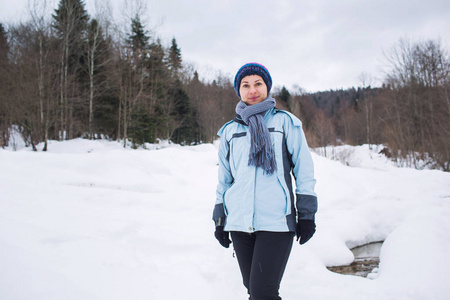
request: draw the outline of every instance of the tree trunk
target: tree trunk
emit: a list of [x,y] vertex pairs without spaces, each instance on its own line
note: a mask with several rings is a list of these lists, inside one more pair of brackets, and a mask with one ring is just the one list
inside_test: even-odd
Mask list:
[[65,108],[64,103],[64,57],[62,61],[61,60],[60,80],[60,128],[59,139],[60,141],[64,140],[64,112]]
[[[90,62],[89,67],[90,65],[89,76],[89,134],[91,141],[93,138],[93,130],[94,132],[93,125],[93,114],[94,116],[93,108],[94,88],[94,69],[95,63],[94,65],[95,46],[91,50],[89,54],[88,54],[90,58]],[[95,41],[94,44],[95,45]]]
[[44,111],[44,80],[43,67],[44,69],[43,62],[43,41],[42,32],[40,32],[39,35],[39,54],[38,75],[38,83],[39,103],[40,117],[39,121],[41,130],[41,132],[45,132]]
[[365,108],[366,126],[366,141],[369,146],[370,150],[371,148],[370,130],[370,122],[369,113],[368,102],[367,104],[368,100],[365,96],[365,101],[364,99],[365,104]]

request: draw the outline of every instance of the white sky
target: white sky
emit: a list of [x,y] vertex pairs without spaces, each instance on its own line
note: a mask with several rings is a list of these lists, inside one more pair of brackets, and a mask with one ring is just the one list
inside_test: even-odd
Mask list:
[[[242,64],[252,61],[260,62],[268,68],[272,76],[275,87],[284,85],[290,89],[295,84],[309,91],[335,89],[361,86],[360,76],[363,72],[371,77],[373,86],[380,84],[386,68],[386,61],[383,54],[402,38],[408,38],[414,41],[430,39],[440,40],[444,49],[450,51],[450,0],[345,0],[337,1],[315,0],[302,1],[298,0],[222,0],[218,1],[204,0],[189,1],[183,0],[150,0],[145,2],[147,6],[146,18],[148,29],[153,29],[166,46],[174,36],[182,52],[183,59],[196,65],[201,76],[213,76],[218,69],[231,78]],[[9,23],[26,18],[26,9],[28,0],[0,0],[0,22]],[[115,15],[123,16],[124,9],[119,4],[124,0],[112,0]],[[92,17],[95,13],[94,7],[95,0],[85,0],[86,6]],[[54,4],[53,9],[57,7],[58,0],[48,0]]]

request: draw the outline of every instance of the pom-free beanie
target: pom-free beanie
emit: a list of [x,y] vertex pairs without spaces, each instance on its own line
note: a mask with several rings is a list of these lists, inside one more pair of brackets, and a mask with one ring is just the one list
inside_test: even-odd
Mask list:
[[266,67],[258,63],[252,62],[253,63],[248,63],[244,65],[240,68],[236,74],[234,82],[234,88],[239,98],[240,98],[240,94],[239,91],[241,80],[246,76],[253,75],[257,75],[261,76],[266,85],[268,90],[268,95],[270,91],[272,86],[272,79],[269,72]]

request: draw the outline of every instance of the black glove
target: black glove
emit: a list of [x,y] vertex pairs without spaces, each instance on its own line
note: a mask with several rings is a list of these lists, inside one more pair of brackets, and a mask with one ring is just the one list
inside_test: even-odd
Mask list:
[[224,226],[216,226],[215,232],[214,234],[216,238],[223,247],[228,248],[231,242],[231,241],[229,238],[229,232],[225,231],[224,230]]
[[300,238],[300,245],[304,244],[312,237],[316,230],[316,226],[314,221],[312,220],[306,220],[300,219],[297,224],[296,230],[297,242]]

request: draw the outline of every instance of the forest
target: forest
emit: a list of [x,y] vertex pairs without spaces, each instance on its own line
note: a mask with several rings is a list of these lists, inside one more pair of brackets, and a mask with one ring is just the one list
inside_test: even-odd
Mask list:
[[[232,78],[220,75],[211,80],[203,80],[194,66],[183,62],[181,49],[174,36],[168,45],[164,45],[156,33],[146,27],[138,12],[130,19],[126,30],[120,30],[107,16],[100,14],[95,17],[89,15],[82,0],[60,0],[50,18],[37,3],[28,20],[17,24],[0,24],[0,147],[7,148],[13,128],[18,130],[29,147],[36,151],[47,151],[49,140],[65,140],[77,138],[116,140],[126,146],[138,147],[164,140],[183,145],[214,142],[218,128],[235,116],[235,106],[238,100],[233,88]],[[341,144],[358,145],[384,145],[383,153],[401,165],[419,168],[424,167],[450,171],[450,56],[439,40],[425,40],[414,42],[404,39],[400,39],[385,56],[390,68],[386,74],[381,87],[372,87],[370,77],[364,74],[360,76],[360,85],[355,88],[309,93],[300,88],[290,91],[284,86],[272,90],[272,96],[277,100],[277,107],[290,111],[301,119],[310,147],[317,148]]]

